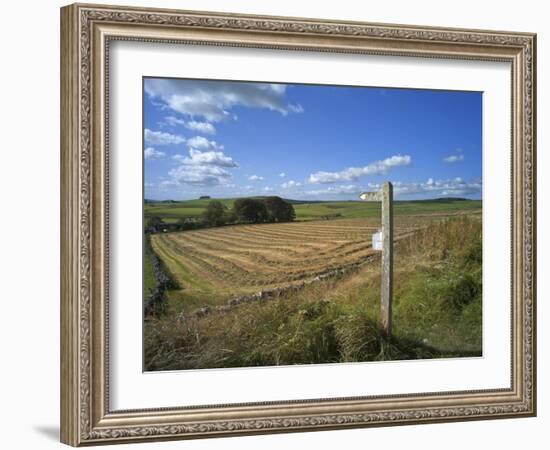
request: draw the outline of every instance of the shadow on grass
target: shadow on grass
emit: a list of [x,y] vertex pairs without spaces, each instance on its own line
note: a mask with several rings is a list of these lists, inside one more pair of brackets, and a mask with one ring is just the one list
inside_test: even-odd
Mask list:
[[389,340],[381,340],[382,354],[380,360],[400,360],[423,359],[455,358],[470,357],[482,357],[482,351],[455,351],[440,349],[426,344],[417,340],[405,337],[393,337]]

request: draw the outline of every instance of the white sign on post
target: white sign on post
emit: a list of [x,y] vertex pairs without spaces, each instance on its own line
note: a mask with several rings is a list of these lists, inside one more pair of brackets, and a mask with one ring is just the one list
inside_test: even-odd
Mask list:
[[383,249],[383,236],[382,231],[380,228],[377,232],[372,235],[372,246],[373,250],[377,250],[382,251]]

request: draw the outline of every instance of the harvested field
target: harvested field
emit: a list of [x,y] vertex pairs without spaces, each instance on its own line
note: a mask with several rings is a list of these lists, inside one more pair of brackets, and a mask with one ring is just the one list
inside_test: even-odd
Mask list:
[[[312,279],[319,275],[335,269],[345,269],[366,260],[376,252],[372,249],[371,236],[381,226],[378,218],[345,219],[272,224],[240,225],[154,235],[151,240],[154,250],[161,258],[182,289],[170,292],[170,298],[180,304],[178,309],[187,311],[200,306],[221,304],[234,297],[253,293],[263,289],[283,287]],[[398,216],[395,220],[395,240],[400,239],[445,216],[425,214]]]
[[[300,234],[308,224],[304,223],[213,228],[199,231],[153,235],[158,251],[164,251],[163,262],[172,262],[171,273],[178,276],[181,289],[167,291],[169,309],[159,317],[151,316],[144,322],[144,341],[146,370],[174,370],[208,368],[417,359],[482,355],[482,228],[479,212],[458,215],[400,216],[396,222],[399,237],[395,247],[393,329],[390,341],[379,334],[380,288],[380,266],[378,257],[370,257],[370,235],[378,223],[365,220],[339,220],[309,223],[312,227],[306,235]],[[333,275],[293,280],[297,276],[305,277],[339,262],[341,267]],[[253,277],[261,277],[267,285],[257,286]],[[218,247],[223,258],[211,258]],[[229,232],[232,239],[223,239],[223,230]],[[180,261],[177,253],[192,255]],[[256,241],[261,242],[257,247],[247,248]],[[210,272],[200,270],[208,264]],[[344,264],[350,269],[342,271]]]

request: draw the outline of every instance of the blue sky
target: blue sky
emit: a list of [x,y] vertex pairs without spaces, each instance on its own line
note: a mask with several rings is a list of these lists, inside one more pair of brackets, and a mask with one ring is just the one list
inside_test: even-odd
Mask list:
[[207,195],[218,198],[263,195],[278,195],[285,198],[320,200],[357,200],[360,192],[377,189],[384,180],[393,181],[395,198],[405,200],[447,197],[481,198],[482,156],[482,93],[473,92],[259,83],[152,78],[145,78],[143,98],[144,112],[144,172],[145,198],[182,200]]

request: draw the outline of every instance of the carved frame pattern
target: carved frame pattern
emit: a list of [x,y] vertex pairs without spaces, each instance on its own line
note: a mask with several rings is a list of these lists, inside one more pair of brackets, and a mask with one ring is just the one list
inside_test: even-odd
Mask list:
[[[75,446],[168,438],[182,438],[396,424],[527,416],[533,416],[536,410],[535,264],[536,193],[535,188],[535,67],[536,36],[531,34],[357,23],[342,23],[316,20],[87,5],[71,5],[62,9],[62,204],[62,353],[62,441]],[[208,407],[204,415],[193,415],[194,409],[111,412],[108,407],[107,335],[105,331],[108,307],[103,290],[108,283],[107,273],[101,265],[108,251],[108,243],[101,239],[109,216],[96,208],[108,208],[108,195],[100,199],[99,183],[108,183],[104,159],[97,160],[97,150],[108,151],[103,140],[109,135],[105,112],[97,111],[97,98],[107,94],[98,80],[98,54],[108,63],[108,46],[111,39],[119,39],[285,49],[451,58],[512,61],[513,70],[512,147],[513,163],[513,249],[513,326],[512,389],[463,393],[429,393],[377,398],[327,399],[244,405],[241,416],[224,414],[224,405]],[[342,403],[359,401],[356,413],[342,407]],[[299,414],[283,412],[286,404],[303,408]],[[97,134],[98,120],[105,121],[103,134]],[[173,36],[184,30],[184,36],[174,38],[163,34],[166,29]],[[118,27],[116,35],[109,35],[109,26]],[[193,40],[193,30],[200,30],[197,40]],[[161,35],[150,34],[147,30],[160,30]]]

